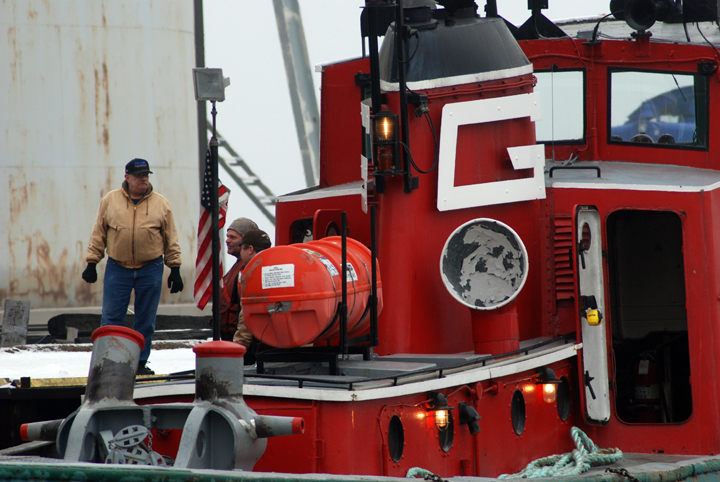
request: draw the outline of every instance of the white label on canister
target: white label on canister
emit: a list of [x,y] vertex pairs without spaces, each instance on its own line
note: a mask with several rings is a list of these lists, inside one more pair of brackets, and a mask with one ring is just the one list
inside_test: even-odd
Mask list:
[[319,260],[320,261],[324,264],[331,276],[339,276],[339,273],[331,261],[324,257],[320,257]]
[[347,263],[347,269],[346,282],[354,281],[358,281],[358,277],[354,268],[351,263]]
[[294,287],[294,264],[285,264],[281,265],[263,266],[262,269],[262,289]]

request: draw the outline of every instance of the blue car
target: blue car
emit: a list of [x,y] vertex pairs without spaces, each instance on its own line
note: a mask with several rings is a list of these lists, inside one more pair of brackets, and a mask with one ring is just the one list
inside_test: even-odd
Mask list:
[[696,118],[693,85],[671,90],[645,101],[629,115],[627,121],[622,125],[611,127],[611,142],[635,142],[669,144],[692,144],[697,141],[696,132]]

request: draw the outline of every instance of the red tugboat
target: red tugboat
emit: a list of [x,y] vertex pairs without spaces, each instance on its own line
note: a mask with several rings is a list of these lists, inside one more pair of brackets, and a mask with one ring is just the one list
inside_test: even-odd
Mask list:
[[[720,264],[714,251],[720,231],[720,144],[711,138],[720,101],[717,3],[700,0],[612,0],[613,16],[554,25],[542,15],[543,1],[530,0],[531,18],[519,29],[502,20],[494,0],[488,0],[483,17],[473,1],[407,1],[403,5],[368,0],[362,19],[370,56],[325,66],[322,72],[320,186],[281,197],[277,205],[277,246],[260,253],[244,271],[241,284],[244,321],[264,346],[255,353],[257,364],[245,368],[242,394],[248,406],[262,416],[303,417],[305,433],[269,439],[265,455],[253,466],[255,471],[404,477],[416,466],[443,477],[497,475],[520,472],[531,461],[576,448],[569,434],[576,426],[600,447],[617,447],[628,457],[612,466],[633,473],[632,460],[666,463],[691,460],[672,478],[666,465],[639,470],[664,472],[663,480],[682,480],[701,475],[717,480],[720,443],[715,331],[720,324]],[[141,404],[192,400],[193,386],[183,382],[137,385],[133,397]],[[156,431],[153,450],[171,455],[179,442],[172,432]]]
[[[257,352],[258,365],[246,370],[244,394],[249,406],[261,414],[304,416],[304,435],[272,439],[255,471],[403,476],[416,465],[443,476],[494,476],[521,471],[532,460],[574,449],[569,429],[576,425],[600,446],[647,454],[712,455],[720,451],[715,331],[720,322],[716,247],[720,146],[710,138],[719,96],[717,5],[674,1],[612,0],[613,17],[554,25],[542,15],[542,2],[531,1],[532,17],[521,27],[508,26],[490,0],[482,18],[474,2],[406,2],[401,16],[396,5],[368,1],[363,17],[370,56],[323,67],[321,109],[321,175],[318,187],[280,197],[277,206],[277,246],[260,254],[242,276],[244,319],[257,338],[277,348]],[[347,235],[347,302],[342,301],[342,232]],[[151,388],[137,388],[136,397],[150,396]],[[178,395],[180,386],[167,385],[167,395]],[[376,56],[378,34],[386,33]]]

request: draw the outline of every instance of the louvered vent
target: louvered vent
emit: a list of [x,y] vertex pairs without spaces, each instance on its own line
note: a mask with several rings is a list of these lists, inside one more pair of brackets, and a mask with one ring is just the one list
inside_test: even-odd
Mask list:
[[573,299],[575,293],[572,263],[572,248],[573,230],[572,217],[569,215],[556,215],[554,221],[554,243],[555,277],[556,300],[568,300]]

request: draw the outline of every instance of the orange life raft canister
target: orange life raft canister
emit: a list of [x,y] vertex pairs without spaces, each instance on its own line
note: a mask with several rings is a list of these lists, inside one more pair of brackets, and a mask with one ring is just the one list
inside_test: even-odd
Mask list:
[[[281,348],[290,348],[327,340],[337,337],[340,329],[338,306],[342,299],[341,273],[342,269],[341,237],[334,236],[306,243],[272,247],[259,253],[250,261],[242,274],[240,282],[242,310],[245,324],[257,339],[269,345]],[[347,238],[347,319],[348,337],[357,336],[368,330],[370,322],[369,298],[371,293],[371,257],[369,248],[354,239]],[[378,315],[383,306],[380,276],[378,268]]]

